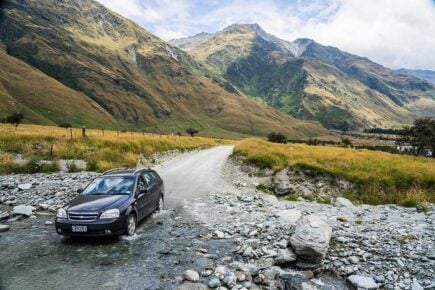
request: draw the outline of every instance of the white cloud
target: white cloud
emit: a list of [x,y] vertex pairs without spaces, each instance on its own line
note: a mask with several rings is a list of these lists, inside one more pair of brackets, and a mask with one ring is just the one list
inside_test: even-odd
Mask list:
[[384,65],[394,68],[402,67],[435,69],[435,3],[431,0],[295,0],[262,0],[258,1],[240,0],[215,0],[211,1],[191,0],[98,0],[106,6],[131,19],[166,40],[187,36],[204,31],[211,32],[219,30],[233,23],[258,23],[268,32],[287,40],[303,37],[311,38],[322,44],[335,46],[345,51],[367,57]]

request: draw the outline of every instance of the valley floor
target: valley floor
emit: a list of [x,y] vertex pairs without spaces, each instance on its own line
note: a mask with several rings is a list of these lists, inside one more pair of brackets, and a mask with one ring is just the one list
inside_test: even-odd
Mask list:
[[[167,183],[167,211],[150,217],[140,224],[138,233],[133,238],[107,239],[65,239],[56,235],[52,223],[55,209],[72,197],[74,190],[93,178],[96,173],[65,173],[26,175],[0,175],[0,217],[9,212],[14,205],[24,204],[35,206],[31,218],[7,219],[0,222],[11,227],[0,236],[0,289],[96,289],[207,289],[206,285],[258,289],[275,289],[285,285],[308,289],[347,289],[343,278],[351,274],[358,274],[372,278],[385,289],[432,289],[435,285],[434,275],[435,263],[435,219],[433,214],[391,205],[379,206],[353,206],[341,207],[305,202],[280,201],[275,197],[255,190],[256,179],[242,172],[231,162],[224,162],[231,152],[231,147],[223,146],[193,153],[183,154],[156,167]],[[290,265],[283,265],[289,237],[293,234],[297,217],[309,214],[316,214],[333,228],[332,240],[321,271],[301,271]],[[196,277],[185,270],[192,270],[200,274],[199,281],[191,282]],[[431,205],[430,211],[434,211],[435,207]]]

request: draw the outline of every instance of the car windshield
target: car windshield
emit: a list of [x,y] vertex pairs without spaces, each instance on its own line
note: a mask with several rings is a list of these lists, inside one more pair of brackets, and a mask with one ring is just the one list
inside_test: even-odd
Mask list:
[[82,194],[85,195],[130,195],[132,194],[135,181],[135,177],[131,176],[102,176],[97,178],[88,185]]

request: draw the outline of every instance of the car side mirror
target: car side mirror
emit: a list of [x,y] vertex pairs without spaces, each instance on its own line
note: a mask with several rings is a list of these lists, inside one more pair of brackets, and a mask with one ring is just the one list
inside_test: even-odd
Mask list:
[[148,189],[144,189],[140,191],[140,194],[147,194],[148,193]]
[[80,194],[84,191],[83,188],[79,188],[78,190],[77,188],[77,193]]

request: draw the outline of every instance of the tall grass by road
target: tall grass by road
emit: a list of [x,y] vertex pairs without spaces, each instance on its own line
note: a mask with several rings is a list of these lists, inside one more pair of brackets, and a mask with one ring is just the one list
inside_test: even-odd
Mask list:
[[366,203],[373,204],[398,203],[408,203],[426,201],[435,202],[435,159],[431,158],[399,155],[382,152],[323,146],[310,146],[302,144],[278,144],[256,139],[246,139],[236,143],[235,152],[245,156],[248,162],[261,166],[278,170],[287,167],[297,167],[313,169],[318,172],[344,178],[356,184],[358,188],[353,192],[348,192],[346,197]]
[[[225,140],[200,137],[193,137],[150,134],[146,133],[91,130],[86,130],[86,138],[81,137],[81,129],[67,129],[49,126],[27,125],[22,125],[17,128],[10,125],[0,124],[0,174],[15,172],[52,171],[57,170],[52,166],[44,165],[35,170],[31,167],[36,165],[41,160],[80,159],[87,161],[90,170],[96,170],[100,171],[116,167],[135,167],[139,154],[148,155],[157,152],[179,149],[186,150],[209,147],[225,143]],[[24,159],[31,160],[30,164],[19,166],[12,160],[21,154]]]

